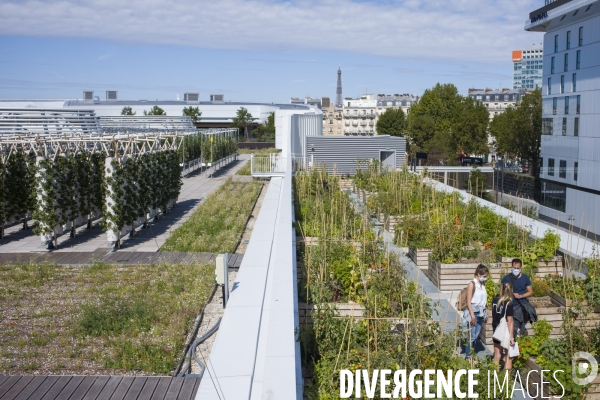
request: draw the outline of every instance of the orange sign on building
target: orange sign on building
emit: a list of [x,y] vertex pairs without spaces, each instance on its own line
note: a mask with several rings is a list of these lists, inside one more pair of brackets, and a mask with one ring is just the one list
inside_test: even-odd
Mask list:
[[517,62],[522,61],[522,50],[515,50],[513,51],[512,52],[512,60],[513,62]]

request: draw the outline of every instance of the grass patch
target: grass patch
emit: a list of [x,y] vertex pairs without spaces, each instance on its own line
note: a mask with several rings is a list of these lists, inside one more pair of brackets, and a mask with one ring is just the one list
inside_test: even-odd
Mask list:
[[[195,318],[206,302],[214,284],[214,264],[125,266],[97,264],[89,268],[49,266],[41,268],[31,265],[1,266],[0,271],[0,290],[10,287],[15,289],[9,295],[6,289],[1,305],[5,319],[0,326],[0,342],[3,346],[0,361],[0,376],[35,371],[41,375],[60,371],[65,373],[122,374],[130,370],[145,374],[169,374],[179,361],[187,335]],[[52,279],[39,279],[39,270],[52,271]]]
[[204,202],[183,225],[173,232],[162,247],[161,251],[189,252],[232,253],[239,239],[245,228],[246,221],[259,194],[261,186],[260,182],[234,182],[230,178],[217,191],[206,198]]
[[236,174],[239,175],[243,175],[247,176],[251,175],[251,161],[247,161],[245,165],[241,168],[240,168]]
[[248,154],[263,155],[267,155],[273,153],[278,153],[279,151],[278,149],[274,148],[254,149],[239,148],[238,150],[238,154]]

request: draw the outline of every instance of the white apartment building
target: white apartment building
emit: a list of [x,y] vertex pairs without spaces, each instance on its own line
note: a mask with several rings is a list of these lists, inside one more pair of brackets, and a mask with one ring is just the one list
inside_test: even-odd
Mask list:
[[542,136],[541,149],[542,167],[540,175],[542,183],[540,219],[558,223],[564,227],[573,228],[588,236],[598,235],[600,231],[600,100],[600,3],[596,0],[546,0],[545,6],[531,12],[525,27],[526,31],[545,32],[544,37]]
[[481,89],[469,89],[468,94],[469,97],[476,101],[482,102],[489,111],[489,116],[490,120],[494,118],[494,116],[501,114],[510,106],[514,106],[528,91],[525,89],[513,89],[503,88],[502,90],[487,88],[485,90]]
[[418,101],[420,97],[406,94],[402,95],[388,95],[380,94],[376,97],[372,94],[366,94],[358,98],[345,98],[343,102],[343,108],[342,112],[343,118],[343,129],[344,135],[376,135],[376,124],[380,115],[390,108],[402,108],[407,115],[410,106]]

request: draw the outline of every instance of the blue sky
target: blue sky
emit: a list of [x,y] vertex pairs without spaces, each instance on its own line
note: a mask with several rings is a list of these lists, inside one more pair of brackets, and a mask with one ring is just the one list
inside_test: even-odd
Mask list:
[[365,93],[410,93],[419,95],[437,82],[454,83],[463,94],[470,87],[510,87],[512,80],[511,50],[542,41],[541,34],[524,32],[523,27],[529,12],[544,5],[542,0],[498,1],[481,0],[417,1],[298,0],[294,1],[256,0],[221,0],[217,2],[186,0],[171,2],[155,0],[131,0],[124,5],[121,0],[26,0],[12,1],[0,0],[0,98],[81,98],[83,90],[95,90],[102,99],[106,89],[118,89],[120,99],[173,99],[187,91],[200,91],[202,100],[208,100],[209,93],[223,93],[229,101],[288,102],[291,96],[334,97],[338,64],[342,67],[344,96],[355,96]]

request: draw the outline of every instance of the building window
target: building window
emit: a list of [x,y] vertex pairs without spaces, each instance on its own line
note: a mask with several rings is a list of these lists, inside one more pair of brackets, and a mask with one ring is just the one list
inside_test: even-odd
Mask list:
[[546,173],[550,176],[554,176],[554,161],[556,161],[552,158],[549,158],[548,161],[548,173]]
[[565,97],[564,114],[569,114],[569,96],[567,96]]
[[566,178],[567,163],[566,160],[560,160],[559,165],[559,177],[567,179]]
[[363,115],[366,115],[366,110],[363,110]]
[[551,95],[552,91],[551,90],[551,77],[549,77],[547,81],[547,95]]
[[566,40],[566,46],[567,50],[571,48],[571,31],[567,31]]
[[578,162],[574,162],[574,181],[577,181],[578,179]]
[[583,45],[583,27],[579,27],[579,32],[578,45],[581,46]]
[[566,53],[564,55],[564,72],[567,72],[568,70],[568,55],[570,54]]
[[566,186],[551,182],[542,182],[542,198],[541,205],[563,212],[565,211],[566,201]]
[[561,75],[560,88],[560,92],[561,94],[564,93],[564,84],[565,82],[564,75]]
[[572,78],[572,90],[574,93],[577,89],[577,74],[575,73],[573,73]]
[[558,98],[556,97],[554,97],[553,100],[553,115],[556,115],[557,113],[557,102]]
[[577,101],[576,110],[576,114],[580,114],[581,98],[581,96],[579,95],[577,95]]
[[564,118],[563,116],[562,123],[562,136],[566,136],[567,128],[567,118]]
[[551,57],[551,74],[554,74],[555,72],[555,57],[553,57],[555,56]]
[[331,118],[329,121],[330,126],[331,125],[333,124],[333,120]]
[[552,135],[553,133],[553,119],[551,118],[543,118],[542,121],[542,135]]
[[358,110],[354,110],[354,116],[357,116],[358,114]]
[[554,46],[554,52],[557,53],[558,51],[558,35],[555,35]]
[[581,57],[581,52],[579,49],[576,54],[576,68],[577,70],[580,69]]
[[574,136],[578,136],[579,130],[579,117],[575,117],[574,122]]

